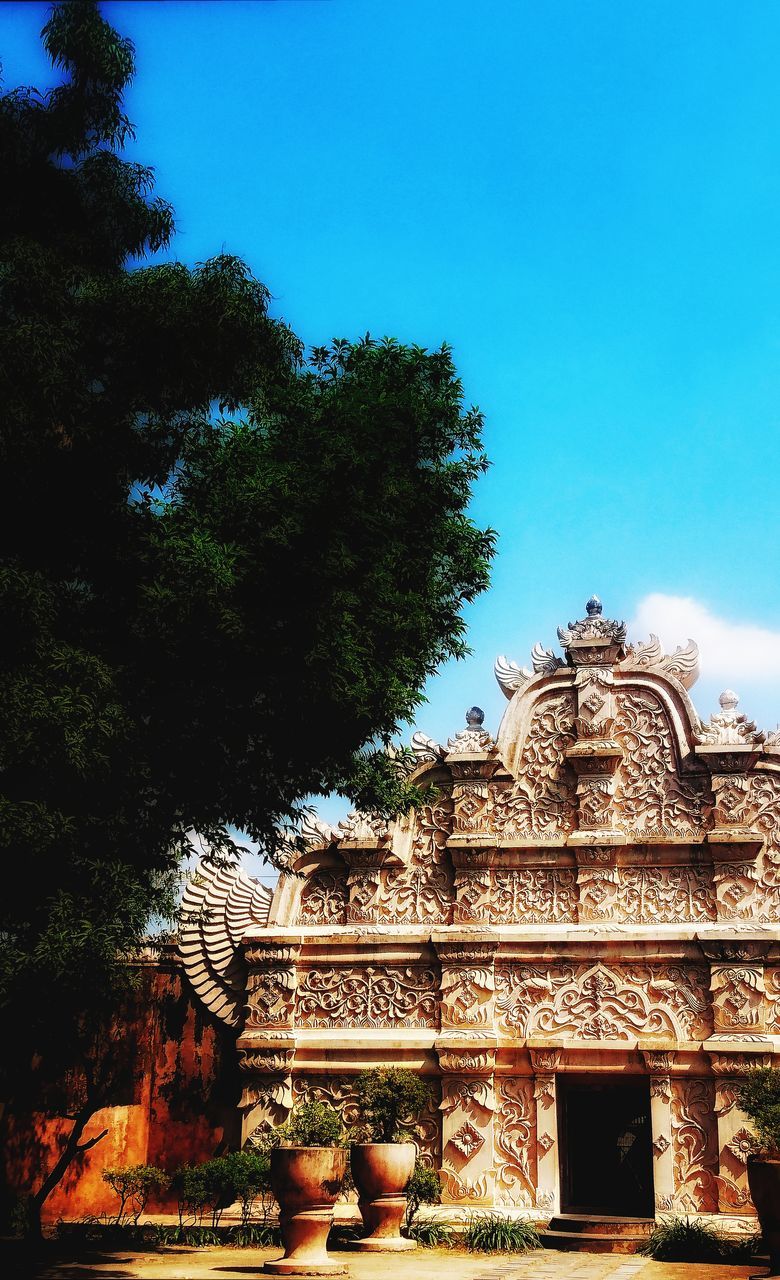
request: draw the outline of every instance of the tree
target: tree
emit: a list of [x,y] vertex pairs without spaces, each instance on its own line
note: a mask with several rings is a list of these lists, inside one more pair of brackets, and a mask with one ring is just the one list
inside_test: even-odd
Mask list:
[[16,1049],[6,1073],[23,1071],[32,1047],[52,1040],[46,1012],[56,1003],[61,1024],[119,994],[128,972],[116,959],[141,940],[151,911],[170,912],[178,868],[193,828],[225,858],[235,853],[229,827],[244,828],[277,863],[307,795],[340,790],[357,805],[390,812],[418,799],[386,747],[420,702],[422,682],[448,657],[465,653],[462,606],[486,587],[494,535],[475,526],[466,514],[473,483],[485,467],[479,411],[466,408],[450,353],[364,339],[315,348],[308,356],[287,325],[269,315],[269,292],[237,258],[221,255],[193,269],[172,261],[142,266],[144,256],[168,247],[174,229],[171,208],[153,194],[153,171],[120,157],[132,129],[122,110],[122,92],[133,74],[133,46],[113,30],[90,0],[72,0],[53,9],[42,39],[64,82],[46,94],[19,88],[0,99],[0,150],[4,177],[0,216],[0,476],[0,597],[3,619],[0,738],[0,846],[13,873],[0,904],[0,1009]]

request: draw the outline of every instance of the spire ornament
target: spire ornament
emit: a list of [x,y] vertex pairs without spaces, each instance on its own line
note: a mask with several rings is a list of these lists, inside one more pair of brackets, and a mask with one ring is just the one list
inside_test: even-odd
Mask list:
[[740,699],[737,693],[728,689],[721,693],[719,700],[720,712],[713,713],[708,724],[703,725],[695,740],[701,744],[744,746],[763,743],[766,735],[763,731],[757,730],[755,722],[748,720],[747,716],[736,711]]
[[592,595],[586,604],[586,618],[569,622],[567,627],[559,627],[557,633],[569,666],[596,666],[610,668],[619,660],[625,657],[627,626],[625,622],[603,617],[603,606],[599,597]]

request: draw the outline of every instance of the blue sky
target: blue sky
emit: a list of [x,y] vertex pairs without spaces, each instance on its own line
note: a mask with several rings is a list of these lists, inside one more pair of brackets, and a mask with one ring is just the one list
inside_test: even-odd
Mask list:
[[[554,642],[556,625],[581,614],[591,591],[602,595],[606,612],[635,621],[635,639],[654,628],[671,647],[692,635],[701,645],[703,674],[693,700],[708,715],[726,684],[742,693],[742,708],[767,728],[780,721],[780,594],[776,587],[780,528],[780,6],[774,3],[568,1],[512,2],[325,0],[179,3],[108,3],[104,11],[136,43],[138,70],[127,104],[139,136],[131,152],[156,168],[159,190],[178,212],[174,255],[191,264],[223,249],[243,256],[275,293],[275,307],[309,343],[371,331],[429,345],[451,342],[467,394],[486,414],[485,440],[493,465],[475,497],[474,516],[501,535],[491,591],[467,611],[474,657],[444,670],[430,686],[418,725],[439,739],[457,730],[470,703],[481,704],[494,731],[505,704],[491,673],[498,652],[524,662],[533,641]],[[37,40],[46,5],[0,5],[0,41],[6,85],[52,80]]]

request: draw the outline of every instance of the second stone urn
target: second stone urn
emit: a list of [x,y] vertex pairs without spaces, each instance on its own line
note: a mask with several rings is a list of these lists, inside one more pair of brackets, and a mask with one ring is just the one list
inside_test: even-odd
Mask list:
[[358,1193],[360,1210],[367,1235],[355,1243],[354,1248],[364,1251],[396,1251],[416,1248],[416,1242],[401,1235],[401,1225],[406,1208],[405,1187],[415,1167],[416,1148],[413,1142],[356,1144],[351,1147],[351,1171]]
[[328,1275],[344,1273],[344,1266],[330,1258],[327,1252],[327,1240],[333,1217],[334,1204],[341,1190],[346,1171],[347,1151],[342,1147],[284,1147],[273,1149],[270,1156],[270,1186],[281,1210],[279,1218],[285,1252],[281,1259],[267,1262],[264,1268],[266,1272],[285,1275]]

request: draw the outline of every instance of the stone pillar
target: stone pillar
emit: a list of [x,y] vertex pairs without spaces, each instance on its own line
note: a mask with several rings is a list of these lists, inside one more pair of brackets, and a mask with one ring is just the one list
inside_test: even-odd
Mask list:
[[292,941],[270,940],[266,943],[253,942],[245,950],[248,973],[244,1026],[237,1042],[239,1068],[242,1074],[243,1088],[240,1106],[243,1114],[242,1143],[259,1127],[275,1128],[284,1120],[292,1104],[291,1070],[295,1046],[294,1021],[297,974],[296,966],[301,946],[300,939]]
[[442,1194],[443,1202],[468,1205],[492,1204],[495,1181],[493,1127],[495,1109],[494,1070],[495,1063],[494,1006],[494,961],[499,939],[488,931],[439,934],[435,931],[432,938],[441,964],[441,1034],[436,1044],[442,1076]]
[[438,1048],[442,1093],[441,1111],[442,1123],[442,1201],[446,1203],[476,1205],[493,1204],[496,1171],[493,1163],[495,1098],[494,1082],[495,1048],[471,1047],[464,1041],[464,1047],[456,1048],[451,1042],[440,1043]]
[[754,1215],[755,1211],[750,1196],[747,1181],[747,1159],[756,1146],[756,1140],[747,1118],[737,1105],[737,1093],[740,1079],[752,1066],[771,1066],[771,1055],[710,1052],[709,1057],[716,1084],[715,1110],[717,1122],[719,1164],[718,1189],[718,1208],[721,1213],[735,1215]]
[[537,1185],[536,1207],[552,1214],[560,1212],[560,1155],[558,1137],[556,1073],[560,1062],[561,1048],[539,1048],[529,1050],[534,1074],[534,1095],[536,1102]]
[[653,1163],[654,1200],[656,1212],[672,1211],[675,1197],[672,1133],[672,1104],[671,1072],[674,1066],[675,1056],[673,1052],[653,1050],[644,1050],[643,1056],[650,1078],[650,1102]]

